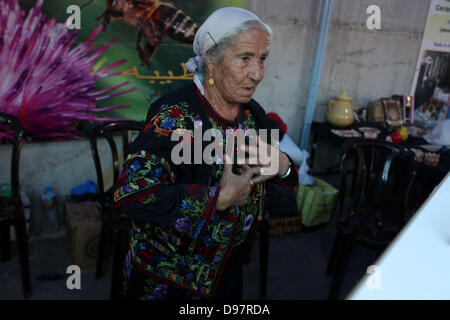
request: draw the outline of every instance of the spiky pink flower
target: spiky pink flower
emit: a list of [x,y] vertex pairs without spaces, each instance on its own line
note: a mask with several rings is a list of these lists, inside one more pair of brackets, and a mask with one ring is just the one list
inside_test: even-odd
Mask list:
[[[96,59],[116,41],[117,37],[107,44],[97,47],[91,43],[102,29],[102,25],[92,31],[87,41],[73,47],[78,32],[69,30],[64,23],[60,23],[53,19],[47,19],[42,12],[43,0],[38,0],[27,16],[19,5],[19,0],[1,0],[0,21],[0,111],[17,117],[28,135],[43,139],[61,140],[78,138],[81,134],[76,128],[79,120],[94,122],[110,121],[112,118],[99,118],[94,113],[120,108],[130,107],[125,105],[96,108],[96,102],[133,91],[136,88],[114,93],[112,92],[129,84],[125,82],[110,88],[99,91],[95,87],[98,79],[114,76],[122,72],[109,72],[127,60],[120,60],[98,71],[93,70]],[[0,140],[11,140],[11,134],[0,127]]]

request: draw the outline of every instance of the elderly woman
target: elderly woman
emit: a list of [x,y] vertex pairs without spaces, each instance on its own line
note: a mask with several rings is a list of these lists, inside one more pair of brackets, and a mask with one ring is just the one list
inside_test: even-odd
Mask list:
[[[298,173],[291,160],[267,139],[258,139],[258,147],[265,145],[276,164],[264,162],[260,159],[251,165],[250,160],[238,166],[231,163],[229,157],[221,155],[217,161],[174,161],[174,148],[191,145],[198,130],[202,133],[211,128],[226,135],[227,130],[242,129],[242,131],[279,128],[252,97],[257,86],[263,78],[271,31],[259,18],[249,11],[238,8],[224,8],[216,11],[205,21],[196,34],[193,47],[197,56],[187,63],[188,69],[194,73],[194,82],[161,98],[150,106],[146,127],[131,146],[116,185],[115,203],[120,212],[132,218],[132,228],[130,232],[129,251],[125,261],[123,291],[127,299],[196,299],[201,298],[242,299],[243,263],[249,254],[262,217],[265,192],[265,181],[272,179],[289,188],[295,188],[298,182]],[[259,155],[252,145],[243,148],[237,147],[231,151],[236,155],[240,151],[247,155],[246,160]],[[211,142],[201,138],[200,149],[194,150],[191,160],[198,156]],[[225,149],[229,140],[217,139]],[[276,169],[269,172],[262,171],[270,165]],[[174,132],[189,133],[179,135],[179,139],[174,139]]]

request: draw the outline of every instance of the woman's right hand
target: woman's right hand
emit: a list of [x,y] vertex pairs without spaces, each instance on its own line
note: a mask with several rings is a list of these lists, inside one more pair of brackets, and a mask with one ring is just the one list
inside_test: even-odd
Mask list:
[[261,168],[257,167],[253,168],[243,164],[239,174],[234,174],[232,171],[232,165],[228,160],[224,166],[224,170],[220,182],[220,191],[216,207],[217,210],[221,211],[234,206],[241,206],[246,204],[252,189],[250,183],[253,176],[259,174]]

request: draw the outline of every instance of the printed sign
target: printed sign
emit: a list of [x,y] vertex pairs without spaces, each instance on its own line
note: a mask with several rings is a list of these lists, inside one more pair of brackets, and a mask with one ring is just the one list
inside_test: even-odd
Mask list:
[[[192,43],[196,30],[214,10],[224,7],[244,7],[244,0],[198,0],[194,1],[176,0],[167,1],[147,0],[136,2],[132,0],[66,0],[50,1],[46,0],[42,9],[47,18],[54,18],[59,22],[65,22],[69,29],[77,29],[79,33],[77,37],[76,43],[86,41],[93,30],[105,22],[106,30],[101,31],[92,43],[98,46],[107,43],[116,37],[119,39],[104,53],[100,56],[95,67],[100,69],[120,60],[126,59],[125,63],[114,69],[113,73],[119,71],[121,75],[97,80],[99,88],[109,88],[129,80],[127,88],[136,87],[135,91],[97,103],[99,108],[109,105],[130,105],[129,108],[117,109],[102,113],[104,116],[137,120],[145,120],[149,105],[158,98],[164,94],[185,85],[193,79],[193,75],[186,70],[185,64],[189,58],[194,56],[192,48]],[[27,10],[35,6],[35,0],[21,0],[21,7]],[[135,22],[137,16],[146,16],[148,21]]]
[[424,122],[430,121],[434,122],[448,117],[448,107],[450,103],[450,0],[431,0],[429,11],[418,62],[410,94],[414,96],[416,113],[414,115]]

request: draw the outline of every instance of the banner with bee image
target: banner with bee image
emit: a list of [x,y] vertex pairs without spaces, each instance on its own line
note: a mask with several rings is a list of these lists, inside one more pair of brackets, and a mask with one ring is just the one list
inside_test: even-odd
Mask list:
[[[98,79],[97,84],[99,90],[116,86],[129,81],[127,88],[136,87],[134,91],[98,102],[97,108],[114,105],[130,105],[130,108],[122,108],[103,112],[101,116],[138,120],[145,120],[149,105],[162,95],[174,90],[189,83],[194,76],[186,70],[184,65],[190,57],[194,56],[192,49],[192,42],[197,29],[213,11],[223,7],[244,7],[244,0],[197,0],[193,1],[177,0],[165,1],[147,0],[45,0],[42,9],[48,19],[54,18],[59,22],[65,23],[73,13],[69,7],[74,5],[80,8],[79,30],[75,44],[86,41],[93,30],[105,22],[106,29],[101,31],[91,43],[97,46],[105,45],[117,36],[118,40],[97,59],[95,66],[96,71],[124,58],[127,61],[109,72],[122,72],[117,76]],[[35,6],[36,0],[20,0],[21,7],[27,11]]]

